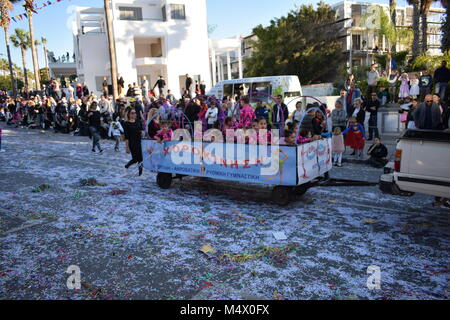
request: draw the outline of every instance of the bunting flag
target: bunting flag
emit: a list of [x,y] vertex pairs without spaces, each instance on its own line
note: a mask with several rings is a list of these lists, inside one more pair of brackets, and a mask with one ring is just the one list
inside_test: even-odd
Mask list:
[[[59,3],[64,0],[44,1],[40,7],[35,6],[31,0],[25,0],[24,8],[36,14],[38,13],[37,10],[42,10],[42,9],[57,3]],[[27,20],[28,19],[28,15],[26,12],[15,16],[10,18],[15,22],[17,22],[17,20],[22,20],[24,16]]]

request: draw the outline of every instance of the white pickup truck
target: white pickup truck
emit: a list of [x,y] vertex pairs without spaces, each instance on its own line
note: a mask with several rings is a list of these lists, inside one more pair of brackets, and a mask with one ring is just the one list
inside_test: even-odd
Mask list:
[[380,177],[380,188],[383,192],[396,195],[410,196],[416,193],[424,194],[444,198],[450,198],[450,132],[421,130],[407,130],[398,141],[393,169],[385,168],[385,174]]

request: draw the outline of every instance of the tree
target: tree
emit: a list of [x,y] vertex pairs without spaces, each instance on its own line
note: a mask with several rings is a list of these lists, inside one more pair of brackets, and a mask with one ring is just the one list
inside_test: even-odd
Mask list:
[[386,40],[388,49],[386,63],[386,70],[389,75],[392,68],[392,49],[394,45],[399,43],[404,44],[409,44],[411,40],[411,31],[408,29],[397,27],[391,23],[390,16],[387,15],[382,7],[378,5],[373,7],[373,11],[365,15],[363,19],[366,25],[375,32],[379,33],[380,37],[384,36]]
[[114,103],[118,98],[118,83],[117,62],[116,57],[115,42],[112,27],[112,18],[111,13],[110,0],[104,0],[104,6],[106,22],[108,36],[109,48],[110,61],[111,71],[111,79],[112,83]]
[[428,70],[430,71],[435,70],[441,66],[442,61],[446,61],[449,65],[450,63],[450,51],[446,51],[443,55],[439,56],[434,56],[428,55],[425,53],[421,55],[417,58],[413,64],[413,68],[416,70]]
[[16,48],[20,48],[22,56],[22,62],[24,73],[25,86],[28,91],[28,75],[27,70],[26,55],[27,51],[31,46],[31,41],[29,33],[22,29],[15,29],[15,34],[10,37],[11,41]]
[[16,83],[14,76],[13,69],[13,65],[11,57],[9,39],[10,14],[13,9],[15,3],[19,2],[21,0],[0,0],[0,27],[2,27],[4,31],[5,37],[5,42],[7,51],[9,67],[10,75],[11,86],[13,91],[13,95],[16,96],[17,92],[17,88]]
[[[389,3],[391,24],[395,27],[397,26],[397,21],[396,23],[397,17],[396,11],[397,5],[397,1],[395,0],[390,0]],[[393,43],[392,49],[392,52],[396,52],[396,43]]]
[[39,74],[39,67],[38,63],[36,47],[34,34],[33,17],[33,13],[37,13],[36,12],[34,8],[34,0],[25,0],[24,7],[26,9],[28,17],[29,25],[29,31],[31,43],[32,58],[33,62],[34,72],[35,82],[37,90],[41,89]]
[[426,53],[428,49],[428,23],[427,19],[432,3],[436,0],[421,0],[420,7],[420,11],[422,23],[422,46],[421,51],[422,53]]
[[40,78],[42,83],[47,83],[50,79],[49,75],[46,68],[42,68],[39,70],[40,74]]
[[43,51],[45,60],[45,66],[48,77],[49,77],[49,72],[48,59],[46,43],[47,45],[47,39],[43,37],[41,37],[41,43],[43,47]]
[[446,10],[446,18],[441,28],[441,29],[443,33],[442,44],[441,48],[442,52],[446,52],[446,51],[450,50],[450,0],[441,0],[442,7],[443,6]]
[[342,51],[341,41],[338,37],[340,27],[336,22],[335,12],[325,2],[320,2],[315,10],[312,5],[303,5],[295,11],[289,12],[287,16],[272,20],[268,28],[260,25],[253,29],[253,33],[259,40],[251,42],[255,50],[251,57],[246,59],[246,77],[274,75],[297,75],[303,84],[307,84],[323,82],[332,82],[338,74],[336,70],[345,62],[345,56]]
[[412,26],[413,32],[413,39],[412,52],[413,60],[417,58],[421,52],[420,47],[420,0],[408,0],[408,3],[413,6],[413,22]]

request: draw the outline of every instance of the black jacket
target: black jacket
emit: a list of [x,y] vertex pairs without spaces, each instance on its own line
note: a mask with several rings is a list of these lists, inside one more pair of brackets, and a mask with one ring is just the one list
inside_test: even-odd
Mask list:
[[[362,107],[361,107],[359,112],[356,117],[358,123],[362,125],[364,125],[366,116],[366,112],[364,108]],[[348,115],[350,117],[352,117],[355,110],[354,106],[353,108],[352,106],[351,111]]]
[[101,122],[101,116],[99,111],[93,111],[95,112],[90,111],[89,110],[88,115],[91,114],[91,116],[89,116],[89,125],[90,127],[94,127],[98,130],[100,130]]
[[281,105],[281,109],[282,113],[280,113],[280,119],[277,119],[280,121],[276,121],[278,110],[279,106],[277,105],[274,106],[272,112],[272,122],[275,123],[280,123],[284,120],[285,123],[287,119],[288,120],[289,115],[288,106],[287,108],[286,104],[282,103]]
[[388,153],[388,151],[386,147],[382,144],[379,145],[375,147],[375,144],[369,148],[369,152],[373,147],[375,148],[371,151],[369,155],[374,158],[382,159],[387,157]]
[[434,76],[435,83],[446,83],[450,81],[450,71],[448,68],[444,67],[439,67],[441,68],[436,69]]

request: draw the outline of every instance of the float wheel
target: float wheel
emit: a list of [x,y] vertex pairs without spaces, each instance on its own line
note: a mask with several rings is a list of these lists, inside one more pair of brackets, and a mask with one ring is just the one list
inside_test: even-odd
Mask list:
[[277,205],[284,206],[289,205],[292,188],[280,186],[278,186],[273,189],[272,194],[272,198]]
[[157,176],[157,182],[158,186],[162,189],[170,189],[172,182],[172,174],[166,173],[158,173]]

